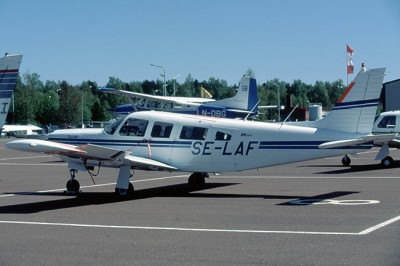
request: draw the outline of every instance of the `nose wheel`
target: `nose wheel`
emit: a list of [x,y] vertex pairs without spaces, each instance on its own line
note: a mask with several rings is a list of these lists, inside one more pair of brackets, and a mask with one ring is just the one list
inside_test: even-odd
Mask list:
[[76,193],[80,192],[80,183],[75,179],[75,175],[77,171],[75,170],[70,170],[70,178],[67,182],[66,184],[66,188],[68,193]]

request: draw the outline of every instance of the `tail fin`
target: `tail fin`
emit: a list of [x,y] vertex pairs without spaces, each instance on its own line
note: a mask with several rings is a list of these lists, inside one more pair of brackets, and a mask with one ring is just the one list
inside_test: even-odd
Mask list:
[[258,111],[258,97],[256,80],[248,76],[243,76],[239,84],[239,87],[235,96],[213,102],[207,103],[205,104],[214,105],[226,106],[227,108],[238,109],[256,112]]
[[16,82],[18,75],[19,69],[22,59],[22,55],[8,55],[6,54],[4,58],[0,58],[0,130],[5,123],[11,100],[13,92],[15,88]]
[[355,133],[371,133],[381,91],[386,68],[377,68],[359,72],[353,81],[346,90],[330,113],[324,118],[316,122],[316,127],[340,131]]

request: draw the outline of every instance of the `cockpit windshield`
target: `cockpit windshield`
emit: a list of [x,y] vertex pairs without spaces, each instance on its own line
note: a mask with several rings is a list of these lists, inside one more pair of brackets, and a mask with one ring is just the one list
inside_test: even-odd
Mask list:
[[121,118],[116,121],[108,125],[104,128],[104,132],[111,135],[114,134],[114,133],[119,126],[123,120],[123,118]]

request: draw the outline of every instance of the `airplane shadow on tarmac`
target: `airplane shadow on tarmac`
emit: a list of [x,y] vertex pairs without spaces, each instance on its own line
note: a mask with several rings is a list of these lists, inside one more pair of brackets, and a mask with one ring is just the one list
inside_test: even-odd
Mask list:
[[[191,198],[251,198],[274,199],[281,199],[288,200],[288,202],[278,204],[276,205],[299,206],[304,206],[308,204],[298,205],[294,205],[289,202],[296,200],[310,200],[310,202],[335,198],[360,192],[346,191],[340,191],[307,197],[295,195],[270,195],[248,194],[211,193],[201,192],[201,190],[189,191],[187,184],[173,185],[137,190],[132,198],[121,200],[114,192],[85,192],[78,194],[71,194],[52,192],[31,192],[9,193],[21,196],[59,196],[63,199],[18,204],[5,206],[0,206],[0,213],[17,214],[27,214],[53,210],[73,208],[94,205],[100,205],[117,203],[123,201],[132,201],[151,198],[163,198],[161,197],[172,198],[182,197]],[[207,183],[205,189],[210,189],[235,185],[240,183]]]

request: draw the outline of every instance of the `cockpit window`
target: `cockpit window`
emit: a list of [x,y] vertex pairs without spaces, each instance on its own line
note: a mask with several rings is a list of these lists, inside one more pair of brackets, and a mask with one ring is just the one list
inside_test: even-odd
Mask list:
[[104,128],[104,132],[106,132],[106,133],[111,135],[114,134],[114,133],[119,126],[123,120],[124,119],[120,119],[108,125]]
[[168,138],[170,137],[173,126],[174,125],[170,123],[160,122],[155,122],[151,133],[151,137],[160,138]]
[[380,122],[379,121],[378,128],[395,128],[396,124],[396,116],[384,116]]
[[121,136],[144,136],[147,128],[148,122],[147,120],[132,118],[128,118],[125,122],[123,126],[121,128],[119,132]]
[[181,139],[186,139],[201,140],[205,140],[205,137],[206,139],[208,129],[206,128],[197,127],[189,126],[183,126],[180,136]]
[[215,136],[215,140],[226,141],[232,140],[231,139],[231,135],[220,131],[217,131]]

